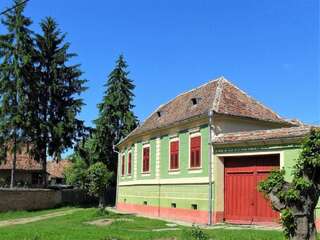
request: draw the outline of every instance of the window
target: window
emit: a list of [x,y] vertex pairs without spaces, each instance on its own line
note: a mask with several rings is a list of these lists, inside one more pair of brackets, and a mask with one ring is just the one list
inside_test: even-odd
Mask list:
[[122,156],[121,171],[121,175],[124,176],[125,174],[125,155]]
[[148,204],[147,201],[143,201],[143,205],[147,205]]
[[179,141],[173,141],[171,142],[170,143],[170,168],[171,170],[175,170],[179,168]]
[[198,103],[198,99],[197,98],[193,98],[191,99],[192,105],[196,105]]
[[143,172],[149,172],[150,168],[150,147],[144,147],[143,150]]
[[41,173],[32,173],[32,185],[41,185],[43,181],[43,178]]
[[201,148],[201,137],[199,136],[195,136],[197,137],[192,137],[190,141],[190,167],[193,168],[200,168],[201,166],[201,156],[200,152]]
[[194,106],[198,104],[201,99],[202,98],[191,98],[192,107],[193,106]]
[[132,161],[131,152],[129,152],[128,157],[128,175],[131,175],[131,168],[132,162],[131,164]]
[[198,209],[198,205],[196,204],[192,204],[191,207],[193,210],[197,210]]
[[171,208],[176,208],[176,203],[171,203]]

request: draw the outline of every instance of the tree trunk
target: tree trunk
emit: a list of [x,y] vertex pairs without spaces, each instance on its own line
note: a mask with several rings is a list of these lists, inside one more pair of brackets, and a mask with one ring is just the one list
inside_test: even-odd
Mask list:
[[47,158],[46,147],[44,147],[44,149],[42,151],[41,155],[42,171],[43,176],[42,177],[42,184],[44,188],[47,188],[48,184],[47,173]]
[[99,200],[99,206],[97,206],[101,209],[105,208],[106,204],[104,193],[102,193],[101,195],[100,193]]
[[46,159],[43,159],[42,162],[42,167],[43,177],[42,175],[43,183],[43,187],[46,188],[48,184],[47,179],[47,164]]
[[296,227],[295,234],[292,238],[292,240],[316,240],[317,238],[317,234],[316,227],[314,221],[314,215],[313,213],[306,216],[296,216],[295,215],[294,220]]
[[17,144],[16,137],[14,137],[13,154],[12,166],[11,173],[10,188],[14,188],[15,187],[16,175],[15,177],[16,173],[16,168],[17,152]]

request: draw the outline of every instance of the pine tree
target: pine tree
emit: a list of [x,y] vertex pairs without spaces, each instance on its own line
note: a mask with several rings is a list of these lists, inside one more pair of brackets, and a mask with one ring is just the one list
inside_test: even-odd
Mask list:
[[[47,155],[59,161],[61,153],[68,148],[72,147],[74,143],[81,135],[84,128],[83,122],[76,117],[80,111],[84,101],[78,96],[86,89],[84,86],[85,80],[81,79],[82,72],[79,65],[72,65],[68,64],[70,59],[77,55],[68,51],[70,44],[64,43],[65,35],[61,33],[54,19],[48,17],[41,22],[42,34],[36,35],[36,86],[34,86],[37,91],[33,91],[30,101],[29,107],[33,109],[33,113],[30,117],[30,122],[33,126],[29,128],[29,134],[31,138],[32,146],[31,152],[35,159],[41,162],[43,169],[43,173],[46,174]],[[47,184],[45,176],[43,185]]]
[[4,18],[1,22],[7,30],[6,34],[0,36],[0,122],[0,130],[1,150],[7,152],[8,149],[13,156],[12,163],[11,182],[10,186],[13,187],[15,183],[16,157],[21,143],[25,142],[26,137],[25,130],[25,126],[28,113],[26,109],[27,103],[27,93],[29,90],[29,84],[33,75],[33,66],[32,62],[33,56],[33,46],[32,33],[29,27],[33,21],[23,15],[25,4],[20,0],[15,0],[14,3],[17,7],[6,13]]
[[93,137],[94,137],[93,151],[95,156],[96,161],[100,161],[104,163],[108,166],[108,169],[116,174],[116,165],[117,155],[114,150],[114,145],[118,143],[121,139],[130,133],[137,125],[137,119],[132,110],[134,107],[132,103],[134,96],[133,91],[135,87],[132,81],[128,77],[127,65],[123,55],[120,55],[118,60],[116,61],[116,65],[113,71],[109,74],[107,84],[105,85],[106,89],[102,103],[98,104],[99,113],[99,117],[95,120],[96,130]]

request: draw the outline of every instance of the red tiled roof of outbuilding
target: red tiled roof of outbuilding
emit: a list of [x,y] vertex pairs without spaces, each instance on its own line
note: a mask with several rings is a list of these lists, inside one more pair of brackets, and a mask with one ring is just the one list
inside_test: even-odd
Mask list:
[[62,160],[57,162],[55,161],[49,161],[47,167],[47,171],[51,177],[55,177],[62,178],[64,177],[64,173],[65,169],[71,165],[72,164],[70,160]]
[[215,145],[224,144],[232,144],[248,142],[261,141],[288,139],[301,139],[309,134],[312,127],[310,126],[303,125],[301,126],[291,127],[279,128],[267,130],[243,131],[245,132],[236,132],[221,134],[215,137],[213,141]]
[[[33,170],[33,171],[37,170],[37,171],[42,169],[42,167],[40,163],[35,160],[26,153],[19,153],[18,155],[17,153],[16,168],[18,170],[23,170],[28,171]],[[0,165],[0,170],[8,170],[12,169],[12,163],[13,157],[10,155],[9,155],[6,160],[3,161]]]

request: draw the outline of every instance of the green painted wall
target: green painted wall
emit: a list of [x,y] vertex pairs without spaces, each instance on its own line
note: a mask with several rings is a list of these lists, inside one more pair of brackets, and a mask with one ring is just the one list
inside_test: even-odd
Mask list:
[[179,132],[177,136],[179,139],[179,172],[169,172],[169,147],[170,137],[167,135],[161,137],[160,163],[160,175],[161,179],[179,178],[194,177],[203,177],[208,175],[208,126],[200,126],[201,140],[202,140],[201,145],[201,154],[202,167],[200,171],[191,171],[189,168],[189,136],[190,134],[188,130],[183,131]]
[[[153,179],[155,178],[156,162],[156,139],[150,139],[152,140],[142,143],[138,143],[137,154],[137,180],[144,179]],[[142,153],[143,145],[146,144],[150,144],[150,173],[146,174],[142,173]]]
[[[143,204],[144,200],[150,205],[164,207],[171,207],[171,203],[176,203],[177,208],[191,209],[191,204],[197,204],[199,210],[208,210],[208,184],[182,184],[180,185],[173,184],[169,185],[151,185],[129,186],[119,186],[118,201],[134,204]],[[189,170],[189,131],[185,130],[176,134],[179,139],[179,161],[180,171],[173,174],[169,171],[169,145],[170,137],[166,135],[160,137],[160,179],[173,179],[186,178],[203,177],[207,176],[208,170],[208,126],[201,126],[200,131],[202,138],[202,144],[201,148],[202,156],[202,167],[201,171],[193,172]],[[300,153],[300,149],[298,145],[283,145],[281,146],[270,146],[243,148],[232,148],[216,149],[216,153],[223,153],[221,152],[231,153],[269,151],[283,150],[284,166],[286,173],[285,177],[288,181],[292,180],[292,173],[293,167]],[[156,175],[156,139],[151,139],[147,142],[143,142],[150,144],[151,157],[150,160],[150,174],[146,175],[142,174],[142,148],[143,144],[140,142],[137,143],[137,180],[150,179],[155,179]],[[135,146],[133,145],[124,150],[126,157],[126,176],[121,177],[121,158],[118,166],[119,182],[128,182],[134,180],[134,173],[135,157],[134,159]],[[127,169],[128,153],[131,148],[132,154],[132,176],[127,176]],[[320,201],[317,210],[317,218],[320,218]]]
[[284,151],[284,167],[286,172],[285,177],[287,181],[291,181],[292,179],[292,174],[293,168],[300,153],[300,149],[299,148],[296,148],[292,149],[288,149]]
[[164,207],[166,208],[170,208],[172,203],[175,203],[177,208],[192,209],[192,204],[197,204],[199,210],[208,211],[208,184],[189,184],[187,185],[156,185],[134,186],[123,186],[119,187],[119,197],[118,201],[123,203],[124,202],[128,204],[138,204],[142,205],[147,200],[147,205]]
[[[169,171],[169,141],[170,139],[168,135],[160,136],[160,178],[163,179],[177,178],[196,177],[202,177],[207,176],[208,168],[208,125],[204,125],[200,127],[201,139],[202,139],[201,146],[201,156],[202,166],[201,170],[197,171],[190,171],[189,166],[189,138],[190,132],[187,130],[182,131],[177,134],[179,141],[179,157],[180,171],[173,174]],[[156,139],[150,139],[149,141],[137,143],[137,173],[136,180],[151,179],[155,179],[156,171]],[[119,181],[121,182],[134,180],[134,152],[135,148],[133,145],[123,151],[125,154],[126,159],[125,170],[125,177],[121,176],[121,158],[118,166],[119,177]],[[151,156],[150,161],[150,174],[142,174],[142,150],[143,144],[150,144],[150,152]],[[128,153],[131,148],[132,154],[132,173],[131,177],[127,177],[128,157]]]

